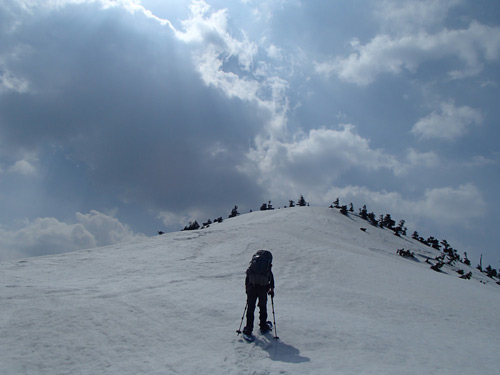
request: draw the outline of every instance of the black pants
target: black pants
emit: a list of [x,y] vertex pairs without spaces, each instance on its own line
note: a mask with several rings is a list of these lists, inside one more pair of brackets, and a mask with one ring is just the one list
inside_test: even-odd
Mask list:
[[247,301],[248,305],[247,307],[246,320],[247,318],[246,326],[244,330],[245,333],[251,333],[253,329],[254,323],[254,313],[256,305],[258,298],[259,314],[259,323],[260,327],[266,327],[267,317],[267,298],[268,286],[258,286],[246,285]]

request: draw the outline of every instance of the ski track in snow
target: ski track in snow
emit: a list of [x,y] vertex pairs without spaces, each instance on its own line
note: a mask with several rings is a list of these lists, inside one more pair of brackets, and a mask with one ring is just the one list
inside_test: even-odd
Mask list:
[[[7,374],[229,374],[453,374],[462,373],[489,374],[498,372],[500,287],[477,271],[463,266],[474,273],[474,280],[461,280],[451,267],[440,273],[430,270],[425,258],[435,258],[437,252],[407,237],[397,238],[390,231],[372,227],[356,216],[346,217],[334,210],[306,207],[253,213],[234,218],[198,231],[172,233],[133,243],[0,264],[0,374]],[[236,334],[245,305],[244,274],[252,254],[260,248],[273,251],[276,283],[275,311],[278,339],[257,333],[255,343],[248,343]],[[415,262],[395,254],[401,246],[418,254]],[[267,311],[272,320],[270,300]]]

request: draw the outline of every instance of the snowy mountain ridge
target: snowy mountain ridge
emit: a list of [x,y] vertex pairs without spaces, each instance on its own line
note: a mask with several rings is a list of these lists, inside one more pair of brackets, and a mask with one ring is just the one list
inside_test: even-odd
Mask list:
[[[0,263],[0,373],[5,374],[310,374],[452,374],[464,372],[479,374],[494,373],[500,366],[500,338],[494,327],[500,327],[500,287],[488,281],[485,275],[471,268],[472,280],[463,280],[447,265],[442,272],[433,272],[424,259],[435,258],[438,252],[408,237],[396,237],[391,231],[373,227],[355,215],[345,216],[332,209],[297,207],[270,211],[261,211],[239,216],[201,230],[170,233],[138,242],[51,256]],[[259,249],[269,249],[274,255],[276,329],[280,340],[258,335],[255,344],[245,343],[236,333],[245,307],[244,274],[252,254]],[[401,247],[415,253],[416,259],[407,259],[396,254]]]

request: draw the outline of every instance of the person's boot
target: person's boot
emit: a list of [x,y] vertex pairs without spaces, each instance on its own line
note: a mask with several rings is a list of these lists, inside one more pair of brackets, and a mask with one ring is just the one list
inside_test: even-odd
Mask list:
[[264,324],[260,325],[260,331],[263,335],[264,334],[271,331],[271,325],[267,322]]

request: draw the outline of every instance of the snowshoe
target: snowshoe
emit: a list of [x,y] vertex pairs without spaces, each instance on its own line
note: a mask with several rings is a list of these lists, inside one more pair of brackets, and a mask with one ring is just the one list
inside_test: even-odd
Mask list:
[[242,333],[242,336],[245,341],[249,342],[253,342],[255,340],[255,336],[251,334]]
[[260,330],[261,334],[265,334],[271,332],[272,330],[273,325],[271,321],[267,321],[266,324],[266,325],[260,327]]

